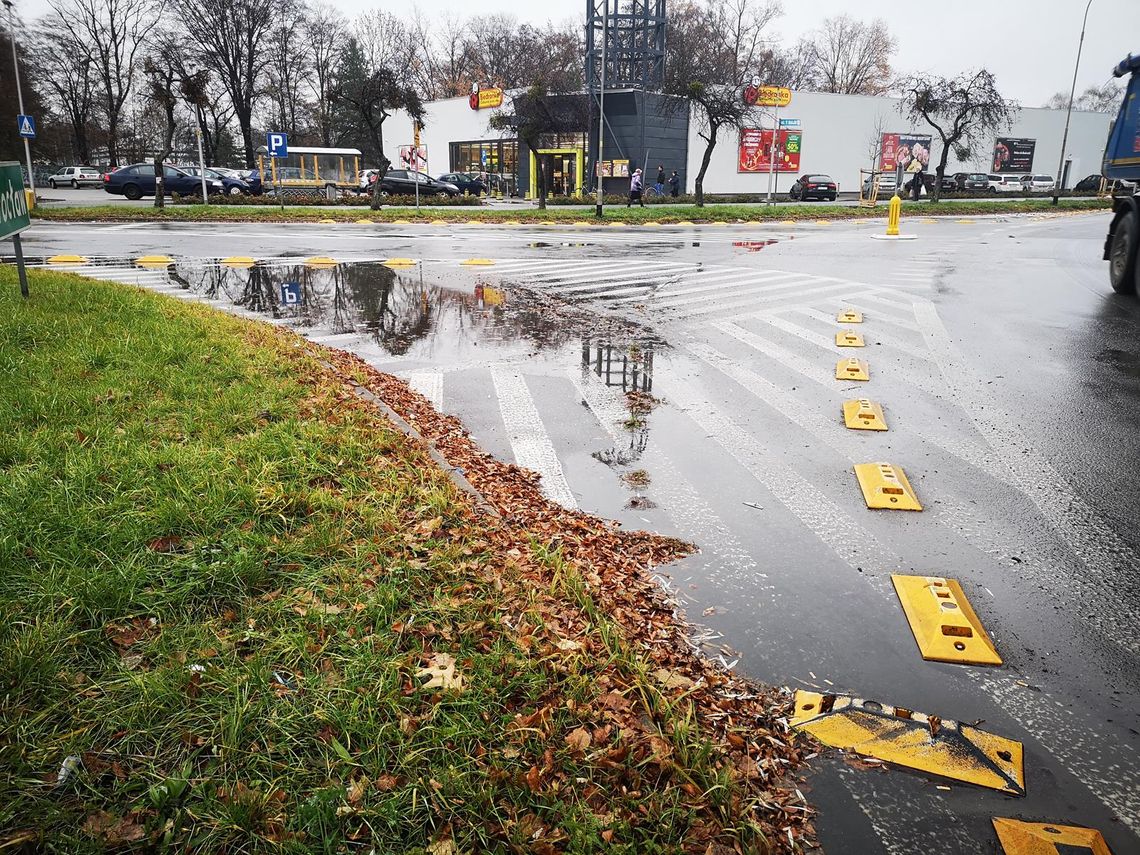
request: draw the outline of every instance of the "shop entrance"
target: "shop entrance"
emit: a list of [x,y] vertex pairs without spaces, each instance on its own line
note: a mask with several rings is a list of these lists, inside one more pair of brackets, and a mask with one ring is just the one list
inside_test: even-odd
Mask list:
[[538,163],[542,163],[547,179],[547,195],[580,196],[582,192],[584,161],[584,152],[580,147],[572,149],[546,149],[531,153],[530,170],[530,198],[537,198],[537,175]]

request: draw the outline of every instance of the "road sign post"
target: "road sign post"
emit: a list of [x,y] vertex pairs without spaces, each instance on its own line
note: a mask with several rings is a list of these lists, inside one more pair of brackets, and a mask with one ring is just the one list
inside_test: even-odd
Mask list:
[[282,191],[280,172],[276,165],[276,160],[288,157],[288,150],[287,135],[283,133],[269,132],[267,136],[267,152],[271,160],[275,179],[276,189],[281,210],[284,211],[284,202]]
[[[28,172],[28,183],[32,193],[33,205],[36,199],[34,173],[30,151],[29,139],[35,138],[34,119],[25,114],[19,70],[19,64],[13,6],[12,0],[2,0],[8,11],[8,28],[12,49],[14,72],[19,112],[18,121],[18,128],[19,134],[23,139]],[[23,125],[27,121],[29,133],[25,135]],[[19,245],[17,237],[17,253],[19,253]],[[23,285],[26,292],[26,284],[22,278]],[[23,184],[21,180],[20,185],[22,190]]]
[[25,298],[29,296],[25,262],[23,257],[20,233],[30,226],[30,219],[20,163],[14,161],[0,162],[0,239],[12,237],[17,265],[21,296]]

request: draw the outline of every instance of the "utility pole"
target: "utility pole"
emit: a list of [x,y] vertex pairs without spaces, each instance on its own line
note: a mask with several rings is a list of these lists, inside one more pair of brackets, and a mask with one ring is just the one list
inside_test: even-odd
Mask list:
[[601,73],[599,95],[599,119],[597,156],[595,165],[597,176],[596,208],[595,213],[598,218],[603,217],[603,172],[602,168],[605,120],[604,115],[604,99],[606,79],[609,0],[602,0],[605,4],[603,15],[603,29],[601,51]]
[[[20,78],[18,56],[14,21],[13,4],[12,0],[2,0],[8,11],[9,30],[12,47],[16,89],[17,93],[19,110],[21,115],[25,114],[24,103],[22,99],[22,90]],[[23,137],[28,173],[29,186],[32,193],[33,205],[36,199],[33,168],[30,153],[30,145],[27,137]]]
[[1053,190],[1052,203],[1055,207],[1058,203],[1063,175],[1069,128],[1081,55],[1089,10],[1091,6],[1092,0],[1088,0],[1084,14],[1078,48],[1066,118],[1059,164]]

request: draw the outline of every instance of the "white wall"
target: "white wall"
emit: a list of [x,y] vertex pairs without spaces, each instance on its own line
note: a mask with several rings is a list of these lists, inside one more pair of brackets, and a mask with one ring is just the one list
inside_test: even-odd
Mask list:
[[[450,171],[449,154],[449,143],[476,140],[496,140],[502,137],[502,133],[489,127],[489,120],[498,110],[493,109],[471,110],[468,98],[464,96],[427,103],[423,130],[421,134],[421,144],[428,146],[428,172],[434,176]],[[394,165],[398,165],[398,150],[400,146],[412,144],[413,132],[411,118],[402,111],[391,116],[384,122],[383,133],[385,152]]]
[[[801,173],[826,172],[839,182],[841,190],[858,190],[859,170],[871,168],[870,148],[878,118],[882,116],[884,132],[912,132],[934,136],[932,166],[941,155],[941,147],[932,129],[910,123],[898,113],[898,100],[878,97],[804,92],[794,92],[790,106],[780,109],[780,117],[801,119],[802,127]],[[946,171],[989,171],[995,136],[1033,138],[1037,140],[1033,167],[1034,173],[1056,175],[1065,118],[1064,110],[1021,109],[1011,131],[1000,131],[981,143],[977,162],[959,163],[952,153]],[[1074,110],[1067,149],[1072,160],[1069,187],[1088,174],[1098,173],[1112,115]],[[766,193],[769,179],[767,173],[737,173],[738,131],[721,131],[704,183],[706,193]],[[691,118],[686,183],[691,193],[706,144],[698,137],[699,118],[695,110]],[[778,188],[785,192],[795,179],[796,173],[780,173]]]

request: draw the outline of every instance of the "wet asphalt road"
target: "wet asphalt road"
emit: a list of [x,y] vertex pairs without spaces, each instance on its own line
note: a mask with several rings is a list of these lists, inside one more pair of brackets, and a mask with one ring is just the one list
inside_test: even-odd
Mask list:
[[[690,615],[739,670],[780,686],[845,692],[966,722],[1024,743],[1027,796],[1019,798],[899,770],[865,770],[830,755],[815,762],[808,797],[821,811],[817,826],[827,851],[849,853],[972,853],[997,851],[991,816],[1097,826],[1118,855],[1140,852],[1140,585],[1140,480],[1140,301],[1111,294],[1101,253],[1106,215],[904,222],[918,240],[894,243],[872,240],[882,223],[650,228],[291,226],[38,225],[25,235],[26,254],[77,252],[104,259],[84,271],[283,322],[400,375],[466,424],[488,451],[543,472],[545,489],[560,502],[695,541],[702,552],[666,569],[673,589]],[[894,572],[957,577],[1006,662],[998,669],[924,662],[888,578]],[[867,511],[850,467],[871,460],[901,465],[926,508],[922,514]],[[862,395],[884,405],[889,432],[847,431],[840,417],[841,401]],[[843,351],[834,347],[835,313],[848,307],[863,310],[866,349]],[[662,401],[640,424],[626,424],[623,390],[647,390]],[[868,360],[872,379],[863,385],[834,380],[835,362],[842,354]],[[157,251],[179,259],[173,270],[139,270],[127,258]],[[233,254],[272,260],[253,270],[221,268],[209,260]],[[301,283],[305,304],[283,308],[276,293],[282,280]],[[299,262],[312,254],[358,263],[314,271]],[[419,262],[394,272],[374,262],[394,256]],[[619,476],[645,471],[649,485],[631,490]],[[495,261],[492,266],[462,266],[472,256]]]

